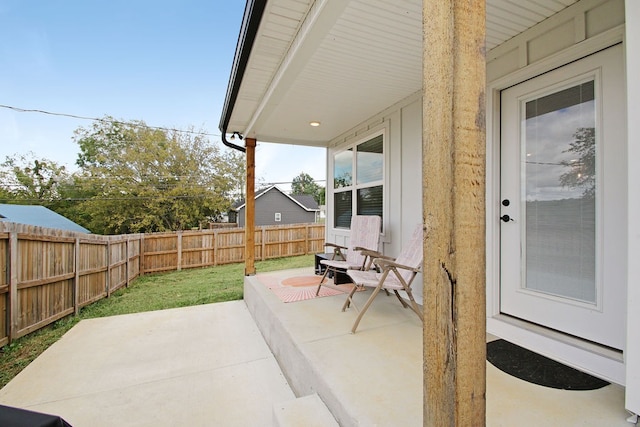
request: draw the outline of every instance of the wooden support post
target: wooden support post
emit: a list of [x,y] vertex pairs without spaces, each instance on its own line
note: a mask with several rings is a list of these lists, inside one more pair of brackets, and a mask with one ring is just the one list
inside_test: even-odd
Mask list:
[[423,5],[423,73],[423,213],[428,232],[424,247],[424,426],[449,426],[484,425],[486,406],[485,227],[485,0],[424,0]]
[[255,156],[256,140],[251,138],[245,138],[246,158],[246,193],[245,216],[245,276],[255,275],[256,272],[255,267]]

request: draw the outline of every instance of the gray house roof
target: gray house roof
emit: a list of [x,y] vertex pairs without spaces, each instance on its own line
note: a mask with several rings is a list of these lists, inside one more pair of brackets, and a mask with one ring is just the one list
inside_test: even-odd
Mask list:
[[0,204],[0,221],[4,221],[56,229],[86,233],[90,233],[90,231],[59,214],[43,206],[25,205]]
[[[281,189],[274,185],[255,191],[255,200],[269,191],[273,189],[278,191],[290,199],[297,204],[302,208],[307,211],[319,211],[320,209],[318,204],[315,200],[312,195],[302,194],[290,195],[285,193]],[[246,201],[244,199],[237,202],[232,205],[232,209],[236,211],[245,207]]]

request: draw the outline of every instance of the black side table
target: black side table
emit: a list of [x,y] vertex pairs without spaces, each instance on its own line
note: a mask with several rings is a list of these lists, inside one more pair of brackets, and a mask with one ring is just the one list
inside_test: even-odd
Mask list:
[[[330,253],[320,253],[315,255],[315,275],[323,275],[326,268],[326,265],[321,264],[320,260],[330,260],[334,254]],[[351,283],[350,279],[346,272],[340,271],[336,271],[336,276],[334,279],[334,284],[338,285],[339,284]],[[329,271],[327,277],[333,278],[333,271]]]

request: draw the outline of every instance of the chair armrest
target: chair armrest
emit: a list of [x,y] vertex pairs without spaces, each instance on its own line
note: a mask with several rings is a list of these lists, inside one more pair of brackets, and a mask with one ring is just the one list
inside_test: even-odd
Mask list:
[[356,247],[353,249],[358,251],[363,255],[367,257],[378,258],[386,258],[384,255],[377,251],[371,250],[361,247]]
[[375,264],[382,269],[386,269],[392,267],[399,268],[411,271],[416,273],[420,272],[421,268],[415,268],[397,263],[395,260],[386,258],[378,258],[374,259],[374,264]]
[[339,249],[348,249],[347,247],[343,246],[328,242],[325,242],[324,246],[326,247],[328,246],[333,247]]

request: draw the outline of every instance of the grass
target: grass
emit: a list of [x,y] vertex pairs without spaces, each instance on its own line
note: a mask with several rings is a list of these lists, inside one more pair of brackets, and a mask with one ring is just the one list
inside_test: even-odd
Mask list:
[[[120,289],[106,298],[81,309],[79,315],[64,318],[48,326],[16,340],[0,349],[0,388],[4,387],[17,374],[81,320],[86,319],[190,306],[243,299],[244,264],[231,264],[201,269],[193,269],[167,273],[146,275],[137,279],[127,288]],[[256,270],[262,272],[307,267],[314,265],[313,255],[297,256],[256,262]]]

